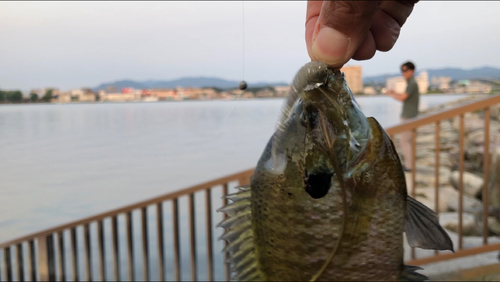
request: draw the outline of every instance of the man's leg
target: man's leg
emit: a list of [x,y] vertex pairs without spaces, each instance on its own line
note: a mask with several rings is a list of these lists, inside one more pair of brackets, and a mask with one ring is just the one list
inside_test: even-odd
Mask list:
[[[411,144],[411,140],[412,132],[410,131],[405,131],[400,134],[400,145],[402,152],[404,160],[404,164],[405,168],[409,169],[413,169],[412,166],[412,159]],[[401,119],[401,123],[405,121],[405,119]]]

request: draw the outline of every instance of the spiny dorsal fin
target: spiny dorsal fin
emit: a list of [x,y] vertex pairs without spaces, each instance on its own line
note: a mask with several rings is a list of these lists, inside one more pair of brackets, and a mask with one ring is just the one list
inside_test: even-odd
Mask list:
[[217,211],[226,213],[228,217],[217,226],[222,227],[226,230],[219,239],[226,240],[228,244],[223,251],[228,253],[231,274],[233,280],[258,281],[264,280],[258,266],[257,256],[255,250],[251,220],[252,220],[251,211],[251,191],[250,186],[239,187],[239,192],[224,196],[231,202]]
[[407,205],[405,219],[405,231],[409,245],[413,247],[418,247],[423,249],[448,250],[454,252],[453,247],[453,243],[444,229],[440,225],[436,214],[426,206],[407,195]]

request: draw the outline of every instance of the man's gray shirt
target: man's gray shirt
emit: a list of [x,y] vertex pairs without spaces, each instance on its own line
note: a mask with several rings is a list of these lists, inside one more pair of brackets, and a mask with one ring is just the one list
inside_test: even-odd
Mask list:
[[409,94],[408,95],[407,99],[403,101],[403,106],[402,111],[401,118],[408,119],[416,117],[418,115],[419,101],[419,92],[418,85],[415,80],[413,76],[411,78],[407,80],[407,87],[405,93]]

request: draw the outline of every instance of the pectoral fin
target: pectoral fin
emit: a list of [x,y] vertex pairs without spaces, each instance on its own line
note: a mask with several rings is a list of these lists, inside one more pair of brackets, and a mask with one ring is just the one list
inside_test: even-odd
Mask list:
[[407,205],[405,219],[405,231],[408,242],[410,246],[424,249],[447,250],[454,252],[453,248],[453,244],[450,238],[444,229],[440,225],[436,214],[426,206],[407,195]]

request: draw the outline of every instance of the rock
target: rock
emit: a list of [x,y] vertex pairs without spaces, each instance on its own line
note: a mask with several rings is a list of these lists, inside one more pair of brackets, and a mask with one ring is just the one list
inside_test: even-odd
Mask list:
[[495,105],[490,107],[490,115],[492,119],[500,121],[500,105]]
[[484,144],[485,140],[485,136],[484,127],[483,125],[483,129],[472,132],[468,134],[467,134],[464,145],[465,145],[466,148],[470,146],[479,145]]
[[416,142],[417,142],[417,146],[423,144],[434,144],[435,140],[435,138],[434,134],[428,134],[424,135],[417,135]]
[[491,165],[489,173],[489,203],[491,207],[500,208],[500,151],[500,147],[496,147],[493,151],[491,162]]
[[[435,186],[435,168],[432,166],[418,166],[417,164],[416,174],[417,172],[416,179],[417,184],[421,184],[425,187],[430,187]],[[445,185],[449,184],[449,178],[451,173],[451,169],[447,167],[439,167],[439,184],[441,185]]]
[[488,217],[488,225],[489,231],[495,234],[496,235],[500,235],[500,222],[494,217],[490,217],[492,216]]
[[[463,230],[462,234],[465,236],[480,236],[481,231],[480,227],[476,222],[475,218],[472,214],[466,213],[462,213],[462,230]],[[458,232],[458,224],[459,226],[458,217],[458,213],[454,212],[443,213],[439,214],[439,221],[442,226],[447,229],[454,232]]]
[[[464,194],[463,197],[463,212],[472,213],[470,214],[480,213],[482,212],[483,206],[482,202],[474,197]],[[455,193],[450,193],[447,197],[446,203],[449,210],[454,211],[458,211],[459,203],[459,195],[458,191],[454,189]]]
[[[480,195],[483,187],[484,182],[483,178],[468,172],[464,171],[463,176],[463,182],[464,194],[466,194],[474,197]],[[459,171],[453,171],[450,175],[450,182],[455,188],[459,189]]]
[[[442,186],[439,190],[439,212],[458,211],[458,200],[459,194],[457,190],[451,186]],[[427,206],[431,209],[435,211],[435,188],[417,188],[416,194],[416,198]],[[483,206],[481,201],[473,197],[464,194],[463,199],[463,212],[474,214],[478,213],[482,213]]]
[[430,209],[434,211],[435,211],[435,204],[434,200],[430,200],[425,197],[417,195],[419,194],[417,192],[416,200],[428,207]]
[[[421,159],[417,159],[417,164],[418,166],[427,167],[434,167],[435,161],[435,157],[434,152],[430,153],[426,151],[426,155],[424,155]],[[449,153],[445,153],[441,152],[440,154],[439,161],[440,166],[449,167],[451,167],[457,163],[456,159],[458,159]]]
[[[418,188],[416,192],[416,199],[420,201],[434,211],[436,211],[435,206],[435,188]],[[449,190],[455,191],[455,189],[450,186],[440,188],[439,201],[438,205],[439,209],[438,212],[445,212],[448,210],[447,201]]]
[[[480,129],[484,129],[484,118],[480,117],[478,114],[469,112],[464,115],[464,133],[466,134]],[[459,132],[459,117],[456,117],[453,121],[452,126],[455,131]]]

